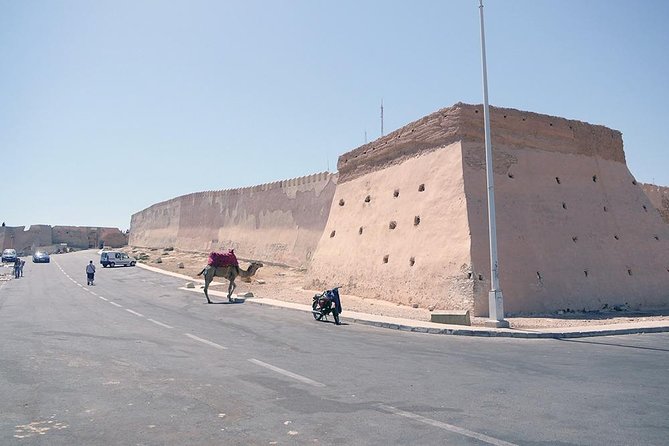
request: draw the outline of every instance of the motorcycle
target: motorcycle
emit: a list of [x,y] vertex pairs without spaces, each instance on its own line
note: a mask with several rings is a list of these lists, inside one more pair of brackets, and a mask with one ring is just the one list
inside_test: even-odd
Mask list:
[[336,325],[340,325],[339,315],[341,314],[342,310],[338,291],[339,287],[334,288],[329,290],[325,290],[323,293],[314,295],[312,307],[312,314],[315,320],[321,321],[324,317],[326,321],[328,315],[332,314]]

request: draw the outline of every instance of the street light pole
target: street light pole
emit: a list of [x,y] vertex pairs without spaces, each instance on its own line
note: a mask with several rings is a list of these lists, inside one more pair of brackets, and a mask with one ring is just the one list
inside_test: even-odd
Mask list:
[[494,176],[488,99],[487,76],[483,8],[483,0],[479,0],[482,68],[484,107],[484,122],[486,158],[487,191],[488,213],[488,220],[490,247],[491,288],[488,294],[489,306],[489,319],[484,323],[488,326],[499,327],[509,327],[509,323],[504,319],[503,298],[502,291],[499,284],[499,279],[496,228],[495,202],[494,197]]

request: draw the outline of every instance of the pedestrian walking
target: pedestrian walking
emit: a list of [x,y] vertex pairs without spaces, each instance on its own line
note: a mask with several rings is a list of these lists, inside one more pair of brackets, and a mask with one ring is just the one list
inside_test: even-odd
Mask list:
[[25,263],[25,260],[21,259],[20,262],[19,271],[20,269],[20,277],[23,277],[23,271]]
[[94,285],[95,266],[92,260],[91,260],[87,266],[86,268],[87,278],[87,285]]
[[15,278],[19,278],[20,277],[21,263],[21,259],[18,257],[17,257],[14,263],[14,272]]

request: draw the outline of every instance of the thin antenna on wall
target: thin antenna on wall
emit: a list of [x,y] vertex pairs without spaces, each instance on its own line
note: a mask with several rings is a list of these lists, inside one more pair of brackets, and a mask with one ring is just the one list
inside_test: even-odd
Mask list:
[[381,101],[380,113],[381,123],[381,136],[384,136],[384,125],[383,118],[384,120],[383,107],[383,98]]

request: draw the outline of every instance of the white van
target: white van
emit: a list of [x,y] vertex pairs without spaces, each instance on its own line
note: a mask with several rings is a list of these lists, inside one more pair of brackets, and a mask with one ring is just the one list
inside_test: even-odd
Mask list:
[[100,261],[103,267],[126,266],[135,266],[136,262],[136,259],[132,257],[129,257],[126,253],[118,251],[102,251]]

